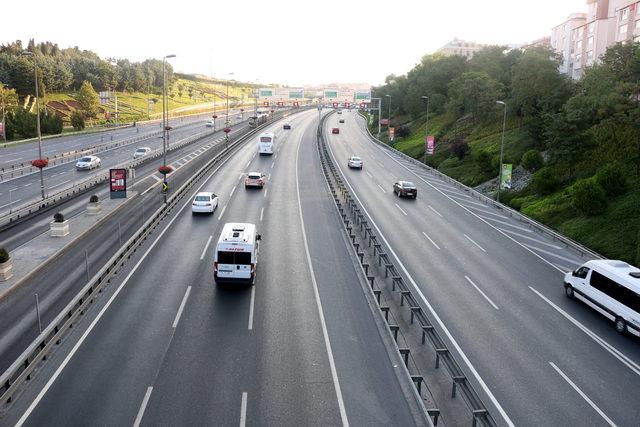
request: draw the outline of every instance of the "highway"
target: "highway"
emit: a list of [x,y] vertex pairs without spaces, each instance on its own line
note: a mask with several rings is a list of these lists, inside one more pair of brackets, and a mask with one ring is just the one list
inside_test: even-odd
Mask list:
[[[162,147],[162,137],[149,135],[149,138],[134,144],[125,145],[95,154],[103,161],[101,167],[88,171],[84,170],[80,171],[75,169],[75,161],[44,168],[45,194],[51,194],[72,186],[76,183],[133,158],[133,154],[138,146],[147,146],[154,150]],[[0,182],[0,213],[6,213],[41,198],[40,177],[38,171]],[[205,127],[205,120],[201,118],[190,118],[183,124],[179,124],[179,119],[171,122],[175,129],[170,131],[169,144],[174,144],[191,135],[213,129]],[[88,136],[76,136],[75,138],[67,137],[60,137],[64,142],[57,142],[57,139],[47,140],[46,144],[56,141],[54,150],[58,150],[63,147],[64,151],[71,149],[77,144],[89,147]],[[135,131],[131,134],[126,130],[116,130],[118,138],[113,140],[126,140],[136,136]],[[158,128],[148,125],[143,135],[158,132]],[[237,127],[240,122],[239,112],[231,121],[232,128]],[[10,155],[5,150],[17,149],[21,146],[2,149],[2,159]],[[30,143],[30,151],[36,150],[33,158],[37,158],[37,147]],[[92,135],[91,138],[100,138],[100,136]],[[243,119],[247,118],[246,112]]]
[[[366,135],[364,119],[355,113],[345,111],[342,115],[334,114],[326,121],[326,133],[332,153],[348,184],[387,243],[408,280],[421,296],[425,311],[448,339],[451,348],[495,418],[509,425],[604,425],[637,426],[640,419],[640,348],[638,339],[617,334],[609,321],[584,305],[564,297],[563,273],[583,262],[580,256],[507,217],[503,213],[468,196],[465,192],[375,144]],[[397,180],[413,181],[418,188],[417,200],[400,199],[393,194],[392,185]],[[359,155],[364,161],[364,170],[349,170],[346,164],[350,155]],[[331,134],[331,127],[340,127],[340,134]]]
[[[361,281],[341,230],[339,220],[320,169],[315,141],[318,112],[308,111],[289,118],[292,130],[282,130],[283,119],[269,128],[278,135],[274,156],[257,156],[256,144],[248,143],[200,184],[200,190],[217,192],[221,203],[212,216],[193,216],[189,210],[191,199],[187,197],[128,263],[85,320],[57,351],[3,420],[2,424],[49,425],[107,424],[112,425],[239,425],[252,424],[293,425],[428,425],[412,402],[410,381],[403,376],[398,355],[389,350],[376,307],[371,307],[364,295],[366,284]],[[216,240],[225,222],[254,222],[262,236],[255,286],[216,286],[213,282],[212,256]],[[243,173],[260,170],[269,176],[263,190],[247,190],[242,186]]]

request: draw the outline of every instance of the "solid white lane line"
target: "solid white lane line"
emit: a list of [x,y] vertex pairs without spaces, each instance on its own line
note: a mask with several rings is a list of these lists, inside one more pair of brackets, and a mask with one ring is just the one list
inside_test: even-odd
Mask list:
[[150,386],[147,389],[140,407],[134,422],[133,427],[139,427],[140,424],[143,417],[144,413],[145,410],[151,395],[153,388],[154,387]]
[[562,370],[556,366],[553,362],[548,362],[552,367],[576,392],[597,412],[610,426],[615,426],[616,424],[588,397],[585,393],[581,391],[574,382],[566,376]]
[[227,205],[225,205],[222,210],[219,216],[218,215],[218,219],[219,221],[222,217],[226,209]]
[[207,250],[209,246],[213,236],[211,235],[210,235],[203,250],[201,255],[200,260],[203,260]]
[[266,198],[267,197],[268,189],[269,188],[265,189],[265,191],[263,197]]
[[461,193],[459,189],[452,190],[448,189],[439,189],[444,192],[448,195],[452,197],[455,197],[462,198],[465,200],[469,199],[474,201],[473,197],[463,193]]
[[486,214],[498,217],[503,219],[507,219],[508,218],[504,215],[495,213],[488,210],[472,206],[468,206],[468,208],[469,208],[481,213],[481,214],[486,215]]
[[14,200],[11,202],[0,206],[0,208],[3,208],[14,204],[22,200],[23,199],[16,199],[18,200]]
[[249,161],[248,161],[245,167],[246,168],[251,164],[251,160]]
[[72,181],[70,180],[66,180],[62,182],[51,186],[48,187],[50,188],[54,188],[65,184]]
[[297,197],[299,216],[301,224],[302,235],[308,267],[309,269],[320,322],[330,367],[331,374],[338,403],[342,424],[344,427],[348,427],[349,423],[346,411],[336,367],[325,319],[315,274],[309,250],[308,242],[306,234],[304,218],[302,210],[298,172],[298,167],[299,151],[301,144],[298,142],[296,153],[295,168]]
[[[447,196],[448,197],[456,199],[458,201],[463,204],[468,205],[472,205],[481,207],[485,207],[488,206],[479,202],[472,201],[473,199],[469,196],[464,196],[464,198],[460,195],[446,194]],[[440,190],[443,191],[444,193],[444,190]]]
[[248,330],[252,330],[253,326],[254,311],[255,297],[255,286],[251,286],[251,290],[250,307],[248,325]]
[[33,183],[30,183],[23,185],[23,187],[27,187],[33,185]]
[[486,250],[476,242],[472,239],[466,234],[463,233],[463,234],[467,239],[484,252],[486,253]]
[[620,361],[638,376],[640,376],[640,365],[636,364],[633,360],[614,347],[588,328],[574,318],[531,286],[529,286],[530,289],[559,313],[581,330],[588,336]]
[[561,259],[568,262],[577,264],[581,264],[581,261],[577,259],[573,258],[568,258],[550,251],[545,250],[531,245],[527,243],[523,243],[523,245],[533,250],[541,252],[559,259]]
[[275,160],[273,163],[272,161],[271,168],[273,168],[275,164]]
[[439,216],[442,217],[442,215],[434,208],[430,205],[428,205],[429,208]]
[[386,194],[388,192],[379,184],[377,184],[381,191]]
[[189,295],[191,290],[191,286],[188,286],[186,292],[180,305],[172,326],[175,329],[177,326]]
[[424,232],[421,233],[435,246],[439,251],[440,249],[440,248],[428,235]]
[[545,242],[541,240],[528,236],[521,234],[511,230],[505,229],[498,227],[499,230],[518,236],[522,238],[534,241],[537,243],[545,245],[555,249],[559,249],[559,250],[563,249],[562,247],[548,243]]
[[246,417],[247,403],[247,399],[248,397],[247,392],[243,392],[242,395],[241,405],[240,422],[240,427],[245,427],[246,425]]
[[150,176],[153,177],[157,182],[161,182],[162,180],[162,178],[158,177],[158,176],[154,174]]
[[[504,221],[493,218],[482,218],[487,221],[491,221],[499,223],[519,230],[530,233],[534,233],[531,229],[520,226]],[[494,228],[499,229],[496,225]],[[476,216],[478,216],[477,213]]]
[[496,310],[499,310],[498,306],[475,284],[469,277],[465,275],[465,279],[487,300]]
[[239,178],[240,181],[244,175],[244,173],[240,173]]
[[365,171],[367,175],[371,178],[373,178],[373,176],[369,171]]
[[407,214],[396,202],[395,205],[406,217],[407,215]]
[[261,208],[260,216],[260,220],[262,223],[264,211],[264,207]]
[[237,185],[236,186],[235,185],[230,193],[229,197],[232,197],[236,189]]

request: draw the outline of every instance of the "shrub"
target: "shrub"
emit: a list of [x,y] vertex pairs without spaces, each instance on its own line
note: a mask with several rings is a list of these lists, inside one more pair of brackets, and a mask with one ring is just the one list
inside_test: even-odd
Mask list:
[[463,159],[468,152],[469,152],[470,148],[467,142],[462,138],[457,138],[452,141],[450,148],[451,152],[460,160],[464,160]]
[[63,122],[61,117],[54,113],[50,113],[44,114],[44,112],[40,114],[41,126],[41,132],[44,134],[58,134],[62,133],[63,127]]
[[627,179],[623,167],[620,163],[614,162],[601,167],[596,174],[596,181],[605,191],[607,195],[615,196],[623,194],[627,189]]
[[577,180],[572,187],[572,204],[577,210],[586,215],[595,215],[603,213],[605,211],[607,204],[606,192],[602,188],[593,178]]
[[408,137],[411,135],[411,131],[409,126],[405,125],[401,125],[395,129],[395,135],[398,137]]
[[522,166],[527,170],[531,172],[534,172],[538,170],[543,166],[544,162],[541,153],[537,150],[533,149],[526,152],[523,156],[521,162]]
[[83,114],[79,111],[74,111],[71,115],[71,123],[74,129],[77,131],[83,130],[85,127],[85,119]]
[[57,212],[53,217],[54,218],[54,222],[58,222],[60,223],[65,221],[64,216],[61,212]]
[[98,195],[94,194],[90,196],[89,202],[91,203],[95,203],[99,202],[99,198]]
[[544,195],[548,195],[554,192],[558,188],[560,183],[557,178],[549,168],[543,168],[535,173],[531,182],[532,187],[537,194]]
[[485,150],[480,150],[475,156],[475,160],[481,171],[485,173],[489,173],[495,170],[492,165],[492,157],[490,153]]
[[10,256],[8,252],[5,248],[0,248],[0,263],[4,263],[8,261],[10,258]]

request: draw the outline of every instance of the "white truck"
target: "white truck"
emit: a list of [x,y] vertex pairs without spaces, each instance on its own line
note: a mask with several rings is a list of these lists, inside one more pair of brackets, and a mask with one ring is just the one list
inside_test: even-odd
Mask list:
[[259,148],[259,155],[273,155],[274,144],[276,138],[274,133],[262,133],[257,137]]
[[256,233],[256,228],[255,224],[247,223],[226,223],[218,240],[214,257],[214,279],[216,283],[232,282],[253,284],[255,280],[259,248],[260,235]]

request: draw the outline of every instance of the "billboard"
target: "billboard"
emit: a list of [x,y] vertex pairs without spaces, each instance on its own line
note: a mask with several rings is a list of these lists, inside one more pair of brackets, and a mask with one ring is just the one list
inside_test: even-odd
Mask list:
[[110,199],[119,198],[126,198],[126,169],[109,169],[110,185]]
[[388,131],[389,139],[390,142],[393,142],[394,140],[395,133],[395,129],[394,127],[390,127]]
[[426,145],[425,150],[427,155],[433,155],[435,151],[435,141],[434,136],[430,135],[426,137]]
[[351,103],[354,101],[355,93],[353,90],[341,90],[338,95],[338,100],[342,103]]
[[502,164],[502,170],[500,188],[503,190],[507,189],[507,190],[511,189],[512,183],[512,164]]

